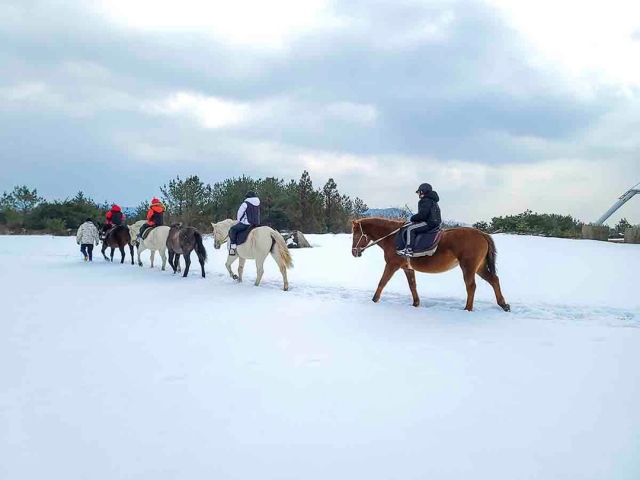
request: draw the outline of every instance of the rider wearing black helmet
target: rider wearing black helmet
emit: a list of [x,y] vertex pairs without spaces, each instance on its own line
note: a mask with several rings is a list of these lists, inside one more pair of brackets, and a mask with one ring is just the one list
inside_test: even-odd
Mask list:
[[431,185],[427,183],[422,183],[416,191],[420,199],[418,205],[418,212],[409,218],[412,224],[405,229],[404,233],[406,241],[406,253],[411,253],[413,241],[416,235],[430,231],[440,227],[441,223],[441,212],[438,204],[439,200],[438,194],[433,190]]
[[239,233],[252,227],[257,227],[260,223],[260,201],[255,192],[253,191],[248,191],[243,202],[239,208],[237,215],[237,219],[238,223],[232,227],[229,232],[230,243],[229,254],[235,256],[237,247],[236,243],[237,237]]

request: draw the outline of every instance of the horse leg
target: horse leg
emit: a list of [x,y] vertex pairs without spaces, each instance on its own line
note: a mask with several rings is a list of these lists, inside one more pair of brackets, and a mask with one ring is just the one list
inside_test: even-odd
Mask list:
[[185,269],[183,275],[183,277],[187,277],[188,275],[189,270],[191,262],[190,257],[191,252],[187,253],[186,250],[183,255],[184,256],[185,264]]
[[102,247],[101,252],[105,260],[109,260],[105,253],[107,247],[106,243],[103,242],[103,246]]
[[382,291],[388,282],[401,266],[396,263],[393,264],[387,263],[384,270],[383,274],[380,280],[376,291],[372,299],[373,302],[377,303],[380,299]]
[[113,262],[114,252],[115,254],[115,247],[111,247],[110,257],[110,261]]
[[174,264],[174,259],[175,255],[173,251],[169,249],[168,253],[168,257],[169,265],[172,267],[174,275],[176,272],[176,268]]
[[479,276],[490,284],[494,290],[494,291],[498,305],[505,311],[508,312],[510,311],[510,305],[507,303],[502,294],[499,279],[496,273],[491,273],[484,264],[477,273]]
[[125,260],[125,252],[124,245],[123,245],[119,247],[119,249],[121,253],[121,264],[123,264]]
[[201,266],[202,278],[206,278],[204,264],[205,262],[203,257],[199,254],[198,255],[198,259]]
[[256,260],[255,258],[256,263],[257,277],[256,276],[255,286],[259,286],[261,280],[264,273],[264,263],[266,259],[266,255],[264,256],[260,256],[256,255]]
[[238,282],[241,283],[242,283],[243,279],[243,273],[246,260],[245,258],[239,257],[238,276]]
[[475,278],[476,268],[471,267],[468,265],[460,263],[460,266],[463,272],[463,276],[466,287],[467,293],[467,299],[464,311],[473,311],[474,298],[476,289],[476,285]]
[[417,292],[415,274],[414,270],[407,268],[403,268],[404,272],[406,276],[413,299],[413,306],[417,308],[420,304],[420,299]]
[[226,260],[225,266],[227,269],[231,277],[235,280],[239,280],[240,278],[239,276],[234,274],[231,268],[231,265],[237,260],[238,256],[236,255],[228,255],[227,262]]
[[134,265],[134,246],[131,244],[129,245],[131,257],[131,264]]
[[284,291],[288,291],[289,289],[287,270],[279,255],[272,251],[271,255],[273,259],[274,259],[280,270],[283,279]]
[[140,267],[144,266],[143,265],[143,264],[140,257],[141,250],[139,245],[138,244],[137,251],[137,262]]
[[167,261],[166,250],[161,250],[159,251],[162,261],[162,265],[161,270],[164,271],[166,270],[166,265]]
[[154,268],[155,250],[151,249],[150,252],[150,268]]

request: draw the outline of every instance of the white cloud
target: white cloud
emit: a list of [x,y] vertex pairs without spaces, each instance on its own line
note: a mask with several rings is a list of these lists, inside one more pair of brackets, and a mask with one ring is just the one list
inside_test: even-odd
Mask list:
[[640,56],[640,42],[633,41],[633,35],[640,27],[640,3],[626,0],[610,0],[606,2],[585,2],[581,0],[541,0],[534,2],[523,0],[485,0],[503,12],[508,23],[525,38],[531,48],[527,62],[543,70],[550,68],[558,69],[579,94],[587,97],[596,95],[600,87],[615,85],[622,94],[631,94],[634,88],[640,87],[640,62],[636,61]]
[[250,111],[249,105],[241,103],[226,101],[213,97],[184,92],[178,92],[158,102],[151,103],[142,109],[152,113],[158,113],[172,115],[186,115],[191,116],[199,121],[203,127],[214,129],[240,124],[248,118]]
[[330,115],[346,121],[365,124],[374,124],[378,116],[378,112],[375,106],[366,104],[360,104],[348,102],[341,102],[327,105],[327,110]]
[[275,0],[268,2],[261,2],[249,0],[184,0],[177,2],[170,0],[100,0],[100,14],[113,21],[131,28],[146,30],[197,31],[207,33],[227,43],[241,45],[255,49],[284,47],[292,37],[314,29],[331,28],[340,24],[330,11],[329,3],[322,0]]

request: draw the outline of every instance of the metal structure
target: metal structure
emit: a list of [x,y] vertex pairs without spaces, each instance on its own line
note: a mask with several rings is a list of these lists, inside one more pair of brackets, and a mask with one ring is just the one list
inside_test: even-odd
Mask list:
[[600,226],[624,204],[637,194],[640,194],[640,189],[636,188],[640,185],[640,182],[639,182],[621,196],[615,204],[596,221],[593,225]]

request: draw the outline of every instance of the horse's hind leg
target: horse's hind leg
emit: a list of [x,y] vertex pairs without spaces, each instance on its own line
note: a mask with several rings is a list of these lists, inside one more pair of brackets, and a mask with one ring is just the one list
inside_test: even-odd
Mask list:
[[200,255],[198,255],[198,259],[201,266],[202,278],[206,278],[204,265],[205,263],[204,258]]
[[396,263],[391,264],[387,263],[384,270],[383,274],[379,282],[379,284],[373,297],[372,301],[376,303],[380,300],[381,294],[384,288],[388,282],[397,271],[400,267],[400,265]]
[[255,286],[259,286],[261,280],[264,273],[264,263],[266,259],[266,256],[260,256],[259,258],[257,255],[255,260],[256,262],[257,278],[256,276]]
[[111,247],[110,257],[110,261],[113,262],[114,252],[115,254],[115,247]]
[[475,297],[476,285],[475,278],[476,268],[473,267],[466,264],[461,263],[460,266],[463,272],[463,276],[466,287],[467,293],[467,299],[465,307],[465,310],[469,311],[473,311],[474,297]]
[[159,251],[162,261],[162,265],[161,270],[164,271],[166,270],[166,266],[167,260],[166,252],[165,250],[161,250]]
[[151,249],[150,252],[150,268],[154,268],[155,250]]
[[497,274],[490,272],[484,264],[477,273],[479,276],[490,284],[494,290],[494,291],[498,305],[505,311],[508,312],[510,311],[510,305],[506,301],[502,294],[499,279]]
[[413,299],[413,306],[417,308],[420,304],[420,300],[419,296],[417,292],[415,275],[415,271],[409,268],[403,268],[404,272],[406,276]]
[[124,246],[120,246],[119,249],[121,253],[121,264],[123,264],[125,260],[125,251]]
[[274,252],[270,253],[277,264],[280,270],[283,280],[283,290],[288,292],[289,288],[287,270],[279,255]]
[[183,274],[183,278],[188,276],[188,274],[191,262],[190,257],[190,253],[184,252],[183,257],[184,255],[185,265],[185,269]]

